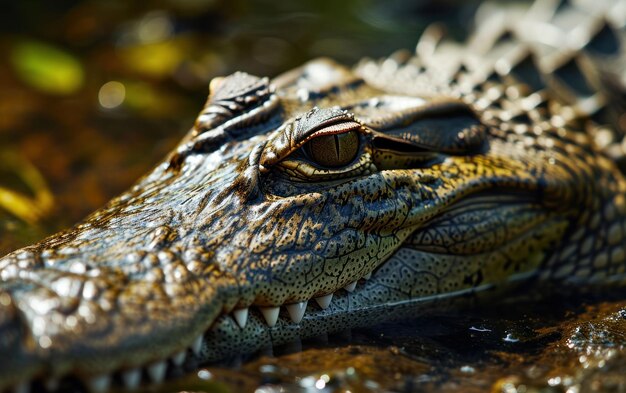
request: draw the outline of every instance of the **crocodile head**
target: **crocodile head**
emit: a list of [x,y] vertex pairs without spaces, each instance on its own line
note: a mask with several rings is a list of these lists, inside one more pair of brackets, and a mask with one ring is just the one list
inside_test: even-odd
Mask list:
[[[412,314],[422,308],[534,277],[558,279],[564,276],[590,278],[567,245],[585,236],[577,228],[597,215],[597,195],[615,195],[597,188],[601,178],[619,184],[612,164],[593,153],[586,135],[573,129],[561,117],[550,115],[545,97],[518,83],[414,83],[410,93],[379,85],[367,78],[369,63],[354,72],[322,59],[270,81],[241,73],[212,81],[210,96],[193,129],[167,158],[129,190],[73,228],[0,259],[0,387],[40,378],[50,381],[70,374],[91,381],[92,390],[104,390],[114,374],[132,388],[143,378],[162,379],[167,367],[180,365],[190,354],[204,360],[344,328]],[[623,201],[616,196],[611,205],[623,210]],[[430,74],[416,81],[438,80]]]

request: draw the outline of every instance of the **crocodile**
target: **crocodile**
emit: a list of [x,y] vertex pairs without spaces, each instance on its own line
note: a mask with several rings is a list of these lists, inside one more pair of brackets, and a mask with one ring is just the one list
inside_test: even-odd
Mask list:
[[621,42],[626,20],[625,3],[538,1],[527,10],[497,8],[477,14],[477,28],[464,45],[446,39],[437,25],[426,30],[413,53],[401,50],[382,60],[365,59],[350,69],[328,59],[318,59],[271,79],[240,72],[211,80],[209,97],[192,128],[176,148],[135,185],[75,226],[0,258],[0,390],[24,392],[41,387],[53,392],[66,380],[79,380],[89,391],[104,392],[116,383],[133,390],[143,383],[161,383],[168,371],[192,361],[209,361],[335,331],[410,316],[441,307],[460,307],[467,299],[501,297],[514,288],[623,286],[626,278],[626,183],[623,172],[623,75]]

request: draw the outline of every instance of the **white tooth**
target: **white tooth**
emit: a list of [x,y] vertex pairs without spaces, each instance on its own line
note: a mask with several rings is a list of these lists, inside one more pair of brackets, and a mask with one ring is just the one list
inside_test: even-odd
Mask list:
[[199,356],[200,353],[202,348],[203,339],[203,335],[201,334],[194,340],[191,346],[191,349],[195,355]]
[[239,326],[243,329],[245,326],[247,322],[249,308],[244,308],[243,309],[239,309],[234,311],[233,314],[236,321]]
[[152,364],[147,367],[147,372],[152,381],[156,383],[160,383],[164,380],[167,367],[166,361],[161,361]]
[[362,277],[366,280],[369,280],[371,278],[372,274],[371,270],[369,273],[368,273],[364,276]]
[[103,376],[94,377],[87,381],[88,390],[93,393],[103,393],[109,390],[111,379],[109,375],[101,375]]
[[59,384],[60,383],[59,379],[55,378],[49,378],[44,381],[44,385],[47,391],[51,392],[56,391],[58,390]]
[[358,281],[355,281],[345,286],[344,289],[349,292],[353,292],[356,286],[357,282]]
[[133,369],[122,372],[122,378],[126,389],[133,390],[138,388],[140,384],[141,380],[141,369],[137,368]]
[[13,390],[14,393],[29,393],[30,391],[30,383],[26,381],[27,382],[22,382],[15,386]]
[[173,364],[177,366],[181,366],[184,362],[186,359],[186,354],[187,354],[186,350],[185,350],[173,355],[172,358],[171,357]]
[[295,303],[287,305],[286,306],[288,312],[291,318],[294,323],[299,323],[302,319],[306,309],[307,305],[307,301],[296,303]]
[[333,293],[330,293],[330,294],[323,296],[315,298],[315,300],[322,309],[324,309],[328,308],[332,299],[333,295]]
[[279,314],[280,307],[259,307],[265,319],[268,326],[272,328],[276,324]]

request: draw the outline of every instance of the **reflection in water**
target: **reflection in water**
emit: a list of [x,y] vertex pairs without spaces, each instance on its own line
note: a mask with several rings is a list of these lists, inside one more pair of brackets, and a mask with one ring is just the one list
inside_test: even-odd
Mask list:
[[[175,2],[94,1],[12,2],[0,18],[3,34],[0,38],[0,146],[13,154],[0,156],[0,250],[2,254],[74,223],[128,186],[174,146],[190,125],[205,99],[209,79],[241,69],[259,75],[274,75],[317,56],[329,56],[349,64],[364,56],[382,56],[400,48],[412,48],[424,27],[434,20],[444,20],[449,26],[460,26],[457,35],[477,2],[396,0],[376,4],[369,0],[284,2],[187,0]],[[626,304],[622,301],[563,298],[545,302],[516,302],[453,314],[422,316],[413,320],[356,330],[266,350],[261,353],[206,366],[192,364],[163,390],[283,392],[287,391],[453,391],[552,392],[626,391]],[[53,204],[47,183],[56,197]]]

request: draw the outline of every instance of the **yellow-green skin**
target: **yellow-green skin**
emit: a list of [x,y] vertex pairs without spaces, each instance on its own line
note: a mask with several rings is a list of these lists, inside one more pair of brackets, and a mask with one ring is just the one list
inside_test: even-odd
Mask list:
[[[594,132],[584,116],[567,116],[572,106],[546,88],[538,93],[509,73],[496,80],[476,69],[440,76],[439,69],[414,58],[364,62],[352,71],[327,60],[317,60],[271,81],[240,73],[214,80],[208,101],[191,132],[163,162],[128,191],[75,227],[0,258],[0,389],[26,381],[71,375],[88,378],[150,365],[187,350],[198,336],[205,335],[201,351],[194,356],[209,360],[307,336],[409,315],[427,307],[479,292],[512,287],[516,281],[528,285],[602,284],[623,282],[625,269],[626,181],[611,159],[594,145]],[[336,168],[321,168],[303,150],[303,145],[330,129],[334,133],[357,132],[360,150],[351,164]],[[256,307],[282,306],[308,300],[335,292],[331,306],[323,311],[311,301],[301,323],[293,323],[283,311],[275,327],[267,327]],[[247,325],[241,329],[229,314],[251,306]],[[350,293],[341,288],[373,272]]]

